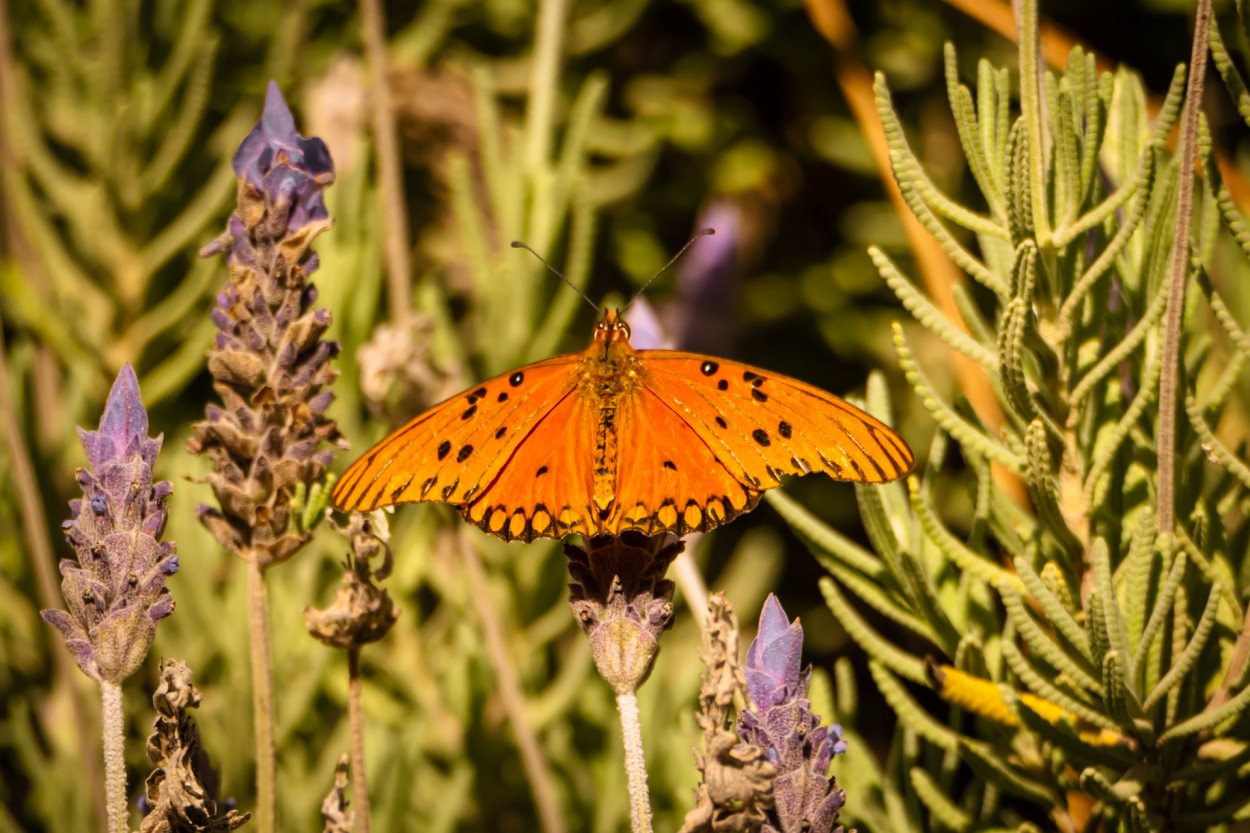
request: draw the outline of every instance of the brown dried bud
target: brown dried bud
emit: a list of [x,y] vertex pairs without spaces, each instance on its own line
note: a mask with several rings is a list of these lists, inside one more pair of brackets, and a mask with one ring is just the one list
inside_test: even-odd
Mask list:
[[354,813],[349,810],[349,802],[346,796],[349,764],[348,754],[343,753],[335,767],[334,784],[321,805],[321,812],[324,823],[323,833],[352,833],[354,821]]
[[[374,642],[384,637],[398,617],[398,612],[386,591],[375,584],[374,579],[383,579],[389,575],[392,567],[392,556],[388,545],[389,531],[385,513],[381,510],[370,513],[352,513],[347,526],[339,526],[327,515],[327,520],[334,529],[349,539],[353,548],[346,561],[342,584],[334,601],[326,609],[306,608],[304,613],[308,629],[315,638],[332,647],[346,648]],[[373,561],[379,558],[382,562],[374,568]]]

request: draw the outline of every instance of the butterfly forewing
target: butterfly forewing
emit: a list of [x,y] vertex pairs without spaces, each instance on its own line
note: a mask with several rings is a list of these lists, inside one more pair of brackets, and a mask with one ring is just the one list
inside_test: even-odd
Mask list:
[[367,510],[398,502],[437,501],[463,505],[497,476],[512,454],[543,417],[574,391],[576,377],[573,371],[579,355],[554,357],[496,377],[451,398],[418,416],[373,447],[344,473],[332,491],[333,504],[344,511]]

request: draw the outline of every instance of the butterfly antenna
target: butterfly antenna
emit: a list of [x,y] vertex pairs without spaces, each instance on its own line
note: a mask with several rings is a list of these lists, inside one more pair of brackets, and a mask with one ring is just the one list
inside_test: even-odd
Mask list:
[[546,268],[562,280],[589,303],[596,312],[600,311],[598,305],[593,302],[585,292],[570,281],[558,270],[541,255],[529,245],[521,241],[511,241],[511,247],[527,250],[546,266]]
[[697,231],[687,243],[660,269],[639,289],[621,311],[622,315],[635,300],[643,294],[650,286],[657,279],[670,267],[701,237],[715,234],[715,228],[705,228]]

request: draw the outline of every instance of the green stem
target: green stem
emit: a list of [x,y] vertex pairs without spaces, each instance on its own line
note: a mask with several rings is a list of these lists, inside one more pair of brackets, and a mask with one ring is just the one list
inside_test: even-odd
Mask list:
[[370,74],[372,110],[372,127],[377,153],[379,187],[381,191],[388,298],[392,322],[401,325],[407,322],[412,308],[412,295],[410,286],[411,268],[409,255],[408,222],[396,125],[389,87],[385,16],[380,0],[362,0],[360,5],[365,48]]
[[253,683],[253,708],[256,750],[256,822],[259,833],[276,833],[276,765],[273,708],[272,671],[269,631],[267,590],[258,553],[245,553],[248,569],[248,612],[250,636],[250,653]]
[[365,760],[364,727],[361,698],[362,694],[362,683],[360,669],[360,647],[353,645],[347,649],[349,677],[349,687],[348,696],[351,754],[351,768],[352,798],[355,803],[353,818],[353,833],[370,833],[370,810],[369,791]]
[[636,695],[632,693],[617,694],[617,702],[624,746],[630,804],[632,833],[652,833],[652,813],[650,804],[638,706]]
[[1039,246],[1044,249],[1051,247],[1051,232],[1046,201],[1045,150],[1042,121],[1042,98],[1041,93],[1042,71],[1039,60],[1039,30],[1037,0],[1015,0],[1019,60],[1021,108],[1029,141],[1029,171],[1034,231]]
[[562,48],[562,40],[568,0],[544,0],[540,3],[527,114],[526,131],[527,135],[525,160],[526,170],[532,175],[542,169],[550,157],[550,148],[558,73]]
[[1180,174],[1175,233],[1164,333],[1163,354],[1159,392],[1157,521],[1159,534],[1172,536],[1175,525],[1176,414],[1181,330],[1189,261],[1189,246],[1200,107],[1208,46],[1212,8],[1211,0],[1198,0],[1194,35],[1179,142]]
[[122,692],[120,684],[101,680],[103,738],[108,826],[110,833],[128,833],[127,816],[126,773],[124,755],[124,715],[122,703]]

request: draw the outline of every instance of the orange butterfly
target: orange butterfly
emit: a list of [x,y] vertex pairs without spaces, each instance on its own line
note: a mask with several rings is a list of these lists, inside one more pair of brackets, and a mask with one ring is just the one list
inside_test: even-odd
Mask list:
[[874,483],[892,480],[909,472],[915,459],[908,445],[885,424],[835,396],[797,380],[724,359],[670,350],[635,350],[630,343],[630,329],[617,310],[607,310],[596,327],[592,344],[583,352],[543,360],[486,381],[431,408],[377,444],[349,468],[335,485],[331,497],[340,511],[366,510],[401,502],[439,501],[456,505],[464,518],[506,541],[622,533],[628,530],[681,535],[713,529],[754,508],[763,491],[779,486],[783,473],[800,475],[822,470],[839,480]]

